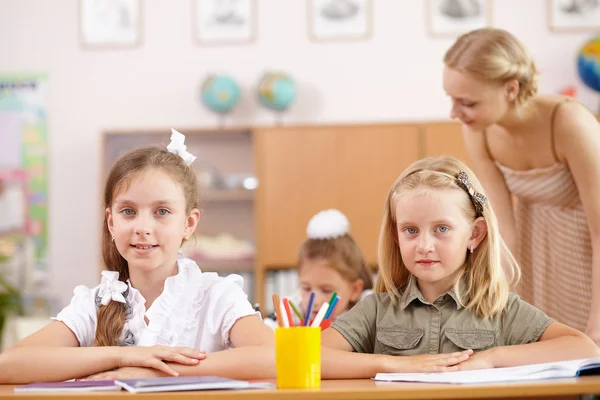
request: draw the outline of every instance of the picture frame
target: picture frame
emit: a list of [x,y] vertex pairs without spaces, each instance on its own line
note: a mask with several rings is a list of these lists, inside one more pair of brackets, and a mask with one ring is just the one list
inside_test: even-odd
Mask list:
[[200,45],[212,45],[245,44],[253,42],[256,36],[257,22],[257,9],[256,0],[193,0],[193,33],[195,42]]
[[372,34],[373,4],[373,0],[308,0],[308,25],[309,36],[311,40],[319,42],[352,41],[357,41],[369,39]]
[[428,36],[433,37],[455,37],[473,30],[491,26],[492,24],[492,0],[426,0],[426,4],[425,8],[427,32]]
[[142,19],[141,18],[141,0],[80,0],[79,6],[80,8],[79,18],[80,26],[80,42],[83,48],[122,48],[135,47],[141,44]]
[[547,13],[549,30],[555,32],[596,32],[600,31],[600,2],[596,1],[566,0],[547,0]]

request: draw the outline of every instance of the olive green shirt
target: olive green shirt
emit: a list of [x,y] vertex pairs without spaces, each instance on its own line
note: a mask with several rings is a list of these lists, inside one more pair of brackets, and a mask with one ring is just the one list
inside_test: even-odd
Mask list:
[[390,296],[386,293],[375,293],[367,297],[335,321],[332,328],[337,330],[351,345],[355,352],[396,355],[409,355],[447,353],[469,349],[479,351],[498,346],[523,344],[537,341],[552,321],[546,314],[519,298],[516,294],[510,293],[505,309],[500,315],[487,319],[481,319],[460,304],[453,289],[431,303],[426,301],[415,283],[411,283],[401,297],[397,306],[393,305]]

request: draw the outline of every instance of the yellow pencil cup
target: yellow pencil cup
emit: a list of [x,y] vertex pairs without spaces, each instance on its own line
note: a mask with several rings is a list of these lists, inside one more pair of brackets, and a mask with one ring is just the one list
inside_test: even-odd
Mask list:
[[320,327],[292,327],[288,328],[275,328],[276,352],[276,368],[277,386],[281,389],[309,389],[320,388],[321,378],[321,331]]

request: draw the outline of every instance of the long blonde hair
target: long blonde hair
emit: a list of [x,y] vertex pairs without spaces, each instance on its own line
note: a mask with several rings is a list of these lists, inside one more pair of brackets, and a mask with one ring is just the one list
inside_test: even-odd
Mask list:
[[[456,178],[461,170],[467,174],[472,188],[477,192],[484,194],[482,186],[473,173],[464,163],[453,157],[437,157],[422,159],[414,163],[405,170],[393,184],[387,197],[379,239],[378,259],[379,263],[379,273],[375,288],[375,292],[387,292],[395,306],[413,278],[403,261],[397,239],[397,225],[395,209],[395,198],[404,191],[419,188],[444,189],[451,188],[464,192],[463,210],[468,218],[473,221],[477,218],[477,213],[474,202],[468,192],[459,186]],[[469,301],[464,305],[466,309],[473,310],[480,318],[487,318],[499,314],[505,307],[509,292],[509,281],[518,281],[520,274],[519,266],[501,237],[499,231],[497,219],[488,201],[483,208],[482,216],[487,224],[487,234],[478,247],[467,258],[456,279],[454,289],[462,303],[461,293]],[[461,280],[466,284],[464,288],[458,288]]]
[[[190,213],[192,209],[199,208],[198,185],[196,175],[191,167],[187,166],[180,156],[169,152],[165,148],[151,147],[146,147],[131,151],[122,156],[113,166],[110,171],[106,183],[104,193],[104,208],[110,208],[114,200],[115,193],[128,185],[135,174],[151,168],[163,171],[171,176],[174,181],[182,186],[186,202],[186,214]],[[100,306],[98,313],[98,320],[94,342],[94,346],[113,346],[117,345],[126,319],[127,305],[112,300],[105,306]],[[108,222],[105,216],[103,227],[102,244],[103,260],[108,270],[119,272],[119,280],[126,282],[129,277],[128,263],[118,251],[108,227]]]
[[518,39],[506,30],[491,28],[483,28],[461,35],[446,53],[444,57],[444,62],[446,66],[467,74],[479,80],[502,84],[515,79],[519,84],[519,92],[516,98],[517,104],[523,104],[530,98],[537,94],[538,86],[538,72],[534,62],[524,46]]

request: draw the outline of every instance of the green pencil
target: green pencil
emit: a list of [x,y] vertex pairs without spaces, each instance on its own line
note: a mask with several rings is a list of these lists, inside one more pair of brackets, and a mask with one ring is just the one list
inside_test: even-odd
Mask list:
[[298,317],[301,321],[304,318],[294,303],[290,300],[289,299],[289,303],[294,312]]
[[333,301],[336,297],[337,296],[337,292],[335,291],[334,291],[328,303],[330,305],[331,305]]

